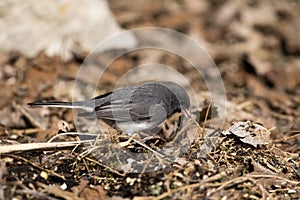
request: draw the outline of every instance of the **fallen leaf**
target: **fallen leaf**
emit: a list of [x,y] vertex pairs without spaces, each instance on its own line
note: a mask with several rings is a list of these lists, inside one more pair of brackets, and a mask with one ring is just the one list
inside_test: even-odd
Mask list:
[[261,144],[266,144],[270,143],[270,130],[267,129],[259,124],[248,121],[244,122],[236,122],[226,130],[221,133],[224,135],[234,135],[238,137],[243,143],[246,143],[256,147]]

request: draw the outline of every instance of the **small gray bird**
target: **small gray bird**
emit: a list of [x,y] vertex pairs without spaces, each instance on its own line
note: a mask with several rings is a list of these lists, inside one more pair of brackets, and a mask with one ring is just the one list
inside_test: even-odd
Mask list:
[[172,82],[148,82],[144,83],[119,89],[96,97],[86,101],[68,102],[37,102],[29,103],[30,106],[34,107],[38,106],[59,107],[82,109],[86,111],[77,114],[81,117],[101,119],[110,125],[125,132],[126,134],[131,135],[136,132],[149,131],[156,128],[166,119],[176,112],[182,112],[185,114],[189,113],[188,109],[190,105],[190,100],[185,90],[177,84]]

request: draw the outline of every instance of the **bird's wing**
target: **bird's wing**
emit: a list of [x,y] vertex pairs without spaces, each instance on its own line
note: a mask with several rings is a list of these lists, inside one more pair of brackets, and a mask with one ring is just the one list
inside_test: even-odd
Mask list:
[[160,117],[161,111],[157,109],[163,109],[163,106],[156,94],[158,88],[154,88],[147,86],[149,87],[130,87],[115,91],[110,95],[104,98],[110,98],[100,105],[99,104],[95,107],[93,112],[87,112],[79,113],[79,116],[90,118],[98,118],[116,121],[121,122],[133,121],[138,122],[147,121],[158,118],[163,118],[164,116]]
[[93,112],[87,112],[79,113],[79,116],[90,118],[99,118],[101,119],[110,125],[124,131],[128,134],[139,131],[146,130],[151,130],[155,128],[167,118],[167,108],[164,101],[166,100],[165,91],[160,88],[157,88],[157,86],[149,87],[150,85],[146,87],[142,87],[128,88],[114,92],[110,95],[105,97],[105,102],[102,98],[100,103],[95,102],[94,105],[96,105]]

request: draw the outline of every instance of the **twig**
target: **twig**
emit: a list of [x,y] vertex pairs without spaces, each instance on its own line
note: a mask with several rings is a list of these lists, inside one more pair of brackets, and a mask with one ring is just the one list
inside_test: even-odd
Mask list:
[[36,133],[40,131],[42,129],[38,128],[30,128],[28,129],[12,129],[12,134],[19,134],[17,135],[23,134],[28,135]]
[[262,193],[262,199],[266,199],[266,192],[261,185],[257,183],[257,182],[254,178],[246,176],[242,177],[238,177],[225,182],[219,187],[216,189],[208,193],[208,196],[212,195],[212,194],[225,188],[228,187],[248,181],[252,182],[253,184],[258,186]]
[[300,136],[300,131],[299,130],[297,131],[293,131],[293,133],[297,133],[296,134],[289,136],[285,137],[275,140],[272,141],[275,142],[279,142],[286,141],[293,138]]
[[85,159],[90,161],[91,162],[92,162],[101,166],[109,170],[114,173],[124,177],[125,176],[124,172],[123,174],[118,171],[114,169],[99,162],[90,158],[86,157]]
[[53,174],[53,175],[58,177],[62,179],[62,180],[66,180],[65,177],[51,170],[43,168],[34,163],[29,160],[28,160],[25,158],[19,156],[13,155],[7,155],[10,157],[17,158],[15,159],[23,160],[23,161],[28,163],[36,168],[40,169],[41,171],[45,171],[49,173],[49,174]]
[[205,115],[204,121],[202,129],[202,133],[204,131],[206,122],[207,122],[208,116],[210,112],[212,102],[211,100],[208,106],[207,111]]
[[79,154],[78,159],[82,159],[87,156],[92,152],[95,151],[95,150],[100,148],[100,146],[95,146],[95,145],[92,147],[86,148],[88,149]]
[[164,193],[160,195],[153,199],[158,200],[159,200],[167,197],[172,195],[173,193],[184,190],[192,188],[200,187],[200,186],[202,187],[206,185],[211,185],[206,183],[220,179],[225,176],[226,176],[226,174],[225,172],[221,172],[221,173],[215,175],[199,182],[197,183],[192,184],[183,186],[169,191]]
[[61,136],[67,136],[65,135],[69,136],[69,135],[73,136],[77,135],[78,136],[95,136],[96,138],[96,135],[91,133],[87,133],[75,132],[65,132],[67,133],[62,133],[55,135],[48,140],[48,143],[50,143],[55,139]]
[[279,179],[295,185],[300,184],[300,181],[294,181],[287,179],[287,178],[275,175],[263,174],[249,174],[245,177],[258,178],[270,178]]
[[22,151],[43,150],[50,150],[62,148],[73,147],[79,144],[85,143],[93,141],[94,140],[84,140],[86,141],[81,141],[63,142],[45,143],[32,143],[20,144],[8,145],[4,145],[0,146],[0,155],[2,154],[15,152],[18,151]]
[[144,174],[146,170],[146,168],[147,168],[154,157],[155,154],[152,154],[151,156],[146,162],[141,172],[141,174]]
[[164,155],[154,150],[144,143],[139,141],[138,140],[133,138],[132,140],[142,146],[150,151],[156,155],[157,155],[162,158],[166,159]]

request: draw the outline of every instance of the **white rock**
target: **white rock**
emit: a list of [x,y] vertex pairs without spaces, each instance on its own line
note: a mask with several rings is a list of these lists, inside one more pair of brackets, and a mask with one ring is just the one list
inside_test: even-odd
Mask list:
[[[75,1],[69,0],[53,0],[49,1],[29,0],[24,1],[20,0],[12,0],[8,1],[0,1],[0,31],[0,50],[9,51],[17,51],[29,57],[33,57],[43,50],[50,56],[57,55],[66,60],[71,58],[73,52],[88,52],[95,48],[95,46],[109,37],[120,32],[121,29],[114,19],[109,9],[106,1],[102,0],[79,0]],[[109,44],[119,47],[128,48],[135,44],[133,35],[122,43],[118,42]],[[112,48],[110,46],[105,48]]]

